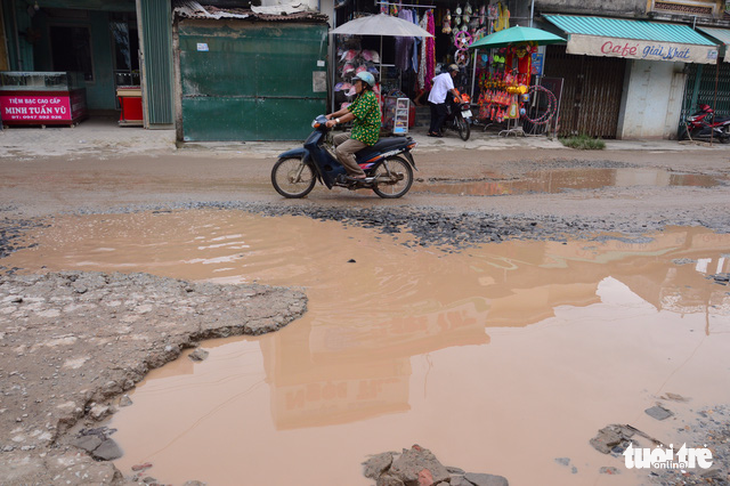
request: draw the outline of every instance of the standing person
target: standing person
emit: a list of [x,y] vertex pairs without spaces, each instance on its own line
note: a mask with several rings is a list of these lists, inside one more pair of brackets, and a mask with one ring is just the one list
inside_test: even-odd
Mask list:
[[326,116],[327,120],[326,127],[332,127],[338,124],[353,120],[353,127],[350,133],[337,134],[333,140],[337,157],[345,168],[350,179],[359,180],[365,179],[366,175],[356,162],[355,153],[367,147],[373,145],[378,141],[381,124],[381,114],[379,102],[372,90],[375,84],[374,76],[370,73],[364,71],[357,74],[354,80],[354,85],[357,96],[349,106]]
[[447,72],[441,74],[433,78],[433,84],[428,99],[429,104],[431,108],[431,121],[428,136],[435,137],[441,137],[441,128],[447,116],[447,106],[446,99],[449,92],[455,97],[457,102],[462,102],[454,86],[453,80],[459,72],[458,65],[452,64],[448,66]]

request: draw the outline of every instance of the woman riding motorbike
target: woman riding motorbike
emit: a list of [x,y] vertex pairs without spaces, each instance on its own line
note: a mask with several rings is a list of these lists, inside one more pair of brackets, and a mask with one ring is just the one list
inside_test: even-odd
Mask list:
[[378,101],[372,90],[375,84],[374,76],[370,73],[364,71],[357,74],[354,80],[354,84],[357,97],[349,106],[326,116],[327,120],[326,127],[332,127],[338,124],[353,120],[353,127],[350,134],[346,133],[336,135],[333,140],[336,150],[337,158],[347,171],[349,179],[358,180],[366,179],[366,175],[356,162],[355,153],[367,147],[373,145],[378,141],[381,123],[381,113]]

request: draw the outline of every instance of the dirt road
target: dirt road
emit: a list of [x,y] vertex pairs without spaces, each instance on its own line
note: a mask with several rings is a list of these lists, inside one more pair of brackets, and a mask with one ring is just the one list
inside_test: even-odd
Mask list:
[[[270,149],[255,152],[194,150],[125,155],[0,158],[0,251],[34,243],[22,237],[35,225],[54,225],[54,216],[62,213],[85,214],[211,207],[243,209],[271,215],[301,214],[389,231],[407,228],[421,244],[459,245],[516,238],[536,239],[572,237],[607,231],[634,235],[675,225],[702,226],[726,234],[730,227],[730,151],[688,149],[680,151],[621,151],[581,152],[566,149],[424,150],[415,154],[419,170],[412,192],[401,200],[382,200],[370,192],[328,191],[320,185],[304,200],[283,200],[272,190],[268,175],[276,152]],[[176,357],[182,348],[219,331],[201,332],[196,315],[210,316],[218,290],[192,288],[178,281],[145,283],[131,279],[121,282],[116,275],[59,274],[40,280],[22,280],[0,260],[0,269],[7,273],[0,282],[0,378],[6,384],[0,418],[5,439],[0,444],[0,475],[14,483],[48,484],[57,480],[113,484],[125,481],[110,463],[95,463],[80,449],[96,450],[108,437],[92,425],[113,411],[122,393],[141,379],[146,371]],[[254,311],[268,306],[265,299],[282,304],[278,326],[299,316],[305,307],[302,294],[255,289],[244,290],[243,301],[254,295],[265,302],[252,302],[237,322],[248,322]],[[180,295],[189,295],[190,327],[173,335],[164,329]],[[132,347],[118,349],[113,354],[94,352],[100,346],[112,346],[121,339]],[[49,340],[46,328],[65,318],[65,329]],[[231,315],[218,316],[218,328],[232,332]],[[156,296],[144,290],[147,284],[170,291]],[[85,331],[90,320],[99,322],[95,334]],[[121,356],[138,363],[119,364]],[[131,375],[120,373],[120,369],[138,370]],[[124,301],[126,313],[114,310]],[[272,314],[258,317],[275,321]],[[195,303],[194,295],[205,296]]]
[[[670,224],[700,224],[719,229],[725,228],[730,190],[730,155],[725,151],[691,150],[677,152],[627,151],[582,152],[571,150],[529,150],[416,152],[417,181],[407,198],[391,201],[381,200],[369,192],[328,191],[321,185],[305,200],[284,200],[271,189],[269,172],[275,156],[271,151],[257,154],[181,152],[173,155],[64,159],[55,158],[18,161],[5,159],[0,162],[0,198],[6,216],[42,216],[64,211],[101,211],[138,207],[162,207],[196,203],[261,204],[300,211],[312,208],[399,209],[441,211],[449,213],[470,212],[511,217],[554,218],[583,223],[596,230],[633,230]],[[574,180],[587,179],[601,170],[614,170],[614,174],[601,175],[606,181],[565,188],[566,192],[544,191],[545,187],[535,187],[533,191],[501,197],[470,196],[469,187],[461,193],[453,193],[459,183],[503,184],[527,178],[568,177]],[[679,175],[688,181],[705,176],[716,181],[710,188],[690,185],[669,185],[668,179]],[[617,184],[615,170],[630,169],[639,176],[629,184]]]

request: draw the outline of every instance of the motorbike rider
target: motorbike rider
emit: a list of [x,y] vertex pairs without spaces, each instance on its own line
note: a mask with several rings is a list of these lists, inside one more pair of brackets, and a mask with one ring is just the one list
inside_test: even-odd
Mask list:
[[447,108],[447,96],[449,93],[454,96],[456,102],[461,104],[461,99],[458,94],[458,91],[455,89],[453,81],[459,71],[457,64],[452,64],[448,66],[447,71],[433,78],[433,84],[428,99],[431,110],[431,121],[428,136],[435,137],[441,137],[441,129],[448,113]]
[[357,180],[365,179],[366,175],[356,162],[355,153],[367,147],[375,144],[379,138],[381,123],[381,114],[379,102],[373,91],[375,79],[371,73],[364,71],[357,74],[354,79],[354,85],[357,96],[349,106],[326,116],[327,120],[326,126],[330,127],[351,121],[353,125],[351,132],[336,135],[333,139],[337,158],[347,171],[349,178]]

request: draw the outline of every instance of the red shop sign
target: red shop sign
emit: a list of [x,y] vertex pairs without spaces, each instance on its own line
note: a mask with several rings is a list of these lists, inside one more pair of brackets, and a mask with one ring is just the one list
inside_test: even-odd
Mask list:
[[70,97],[66,96],[9,95],[1,95],[0,99],[1,115],[3,120],[10,121],[69,121],[73,120]]

